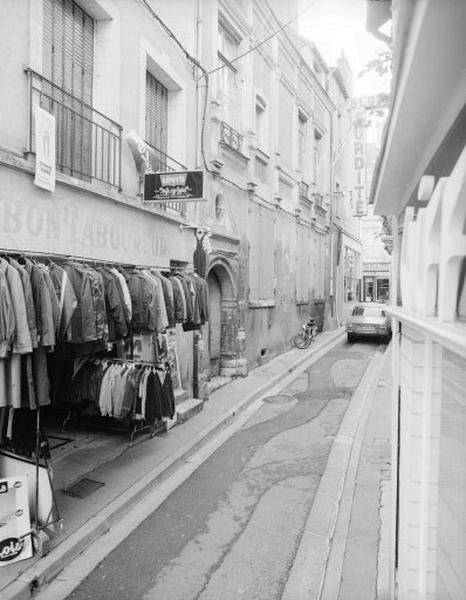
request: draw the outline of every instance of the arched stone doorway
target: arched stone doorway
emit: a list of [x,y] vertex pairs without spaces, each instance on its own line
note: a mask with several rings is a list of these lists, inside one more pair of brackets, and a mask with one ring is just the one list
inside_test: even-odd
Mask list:
[[238,341],[239,314],[233,272],[229,263],[222,258],[213,260],[209,267],[207,277],[209,289],[209,326],[208,339],[210,362],[210,376],[245,374],[240,355],[240,349]]

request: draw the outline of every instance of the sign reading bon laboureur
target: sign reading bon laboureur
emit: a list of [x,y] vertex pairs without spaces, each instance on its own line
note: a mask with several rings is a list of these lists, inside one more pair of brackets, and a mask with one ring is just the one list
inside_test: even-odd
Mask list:
[[180,201],[187,201],[202,200],[203,192],[203,171],[179,171],[175,172],[145,173],[144,177],[144,200],[155,202]]

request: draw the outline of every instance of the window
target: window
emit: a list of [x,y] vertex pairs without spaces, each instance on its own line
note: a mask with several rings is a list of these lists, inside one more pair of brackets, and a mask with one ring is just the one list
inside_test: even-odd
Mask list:
[[300,111],[298,115],[298,143],[299,169],[303,178],[307,179],[307,137],[307,119],[305,115]]
[[296,282],[296,301],[303,303],[308,301],[309,289],[309,282],[311,266],[310,265],[311,256],[310,247],[310,234],[309,229],[303,226],[298,226],[297,233],[297,247]]
[[257,95],[255,105],[255,121],[256,135],[257,147],[267,151],[268,145],[268,124],[267,120],[268,118],[267,111],[267,107],[265,101],[261,97]]
[[63,172],[89,180],[92,169],[92,112],[93,88],[94,20],[72,0],[43,0],[43,75],[54,85],[50,86],[43,85],[43,89],[48,99],[48,106],[44,104],[44,97],[40,98],[42,106],[54,113],[57,124],[57,141],[56,148],[58,165]]
[[236,79],[237,75],[237,69],[231,62],[238,54],[238,41],[220,22],[218,25],[218,67],[223,67],[217,73],[217,89],[218,97],[223,106],[223,115],[224,121],[233,126],[237,126],[236,119],[236,102],[237,98],[236,89],[237,83]]
[[352,312],[352,316],[357,316],[380,317],[385,317],[386,315],[385,311],[379,308],[375,307],[368,307],[356,306]]
[[252,202],[250,216],[250,237],[249,272],[249,299],[251,302],[258,301],[274,301],[274,295],[275,260],[274,217],[274,211]]
[[321,170],[322,148],[322,135],[316,128],[314,131],[314,153],[313,176],[313,183],[319,185],[321,182]]
[[160,154],[160,166],[159,170],[166,170],[167,137],[168,91],[148,70],[146,73],[146,98],[145,121],[145,140],[152,146],[165,154]]
[[281,161],[285,166],[291,169],[293,166],[293,138],[292,133],[296,126],[293,115],[294,99],[292,94],[287,86],[282,82],[280,82],[279,87],[279,149]]
[[[95,95],[99,96],[102,86],[97,87],[97,94],[93,84],[95,75],[94,52],[103,46],[95,43],[96,21],[73,0],[42,0],[43,33],[41,59],[43,65],[36,67],[40,73],[28,68],[30,89],[31,107],[39,106],[54,115],[56,127],[56,167],[63,173],[90,182],[96,180],[120,187],[121,143],[121,128],[115,121],[94,109]],[[34,130],[32,125],[29,150],[34,153],[35,147]]]
[[93,57],[94,49],[94,20],[72,0],[44,0],[43,55],[43,63],[44,75],[56,85],[73,96],[77,100],[92,106]]
[[254,173],[256,178],[262,183],[268,183],[268,167],[267,163],[260,158],[261,157],[256,156],[254,166]]
[[312,269],[312,281],[311,281],[313,292],[313,298],[324,298],[325,292],[326,262],[327,252],[325,236],[319,233],[314,236],[314,250],[312,253],[313,262]]

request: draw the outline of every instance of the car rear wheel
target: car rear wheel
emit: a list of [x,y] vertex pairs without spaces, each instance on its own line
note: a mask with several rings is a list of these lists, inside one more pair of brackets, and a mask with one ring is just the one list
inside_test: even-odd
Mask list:
[[353,333],[348,333],[347,336],[347,341],[350,343],[354,342],[355,337]]

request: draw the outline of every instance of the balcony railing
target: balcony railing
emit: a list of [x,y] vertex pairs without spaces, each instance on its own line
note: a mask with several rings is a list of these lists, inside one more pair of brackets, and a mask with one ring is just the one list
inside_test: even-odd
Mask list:
[[[151,168],[153,172],[163,172],[186,171],[187,167],[176,160],[161,150],[155,147],[147,141],[144,142],[153,150],[150,158],[151,162]],[[171,201],[173,202],[159,203],[156,205],[162,210],[172,210],[184,216],[184,213],[186,204],[182,202]]]
[[308,184],[303,181],[301,181],[299,185],[299,194],[300,198],[305,199],[309,201],[311,200],[311,195],[310,188],[309,184]]
[[100,181],[120,189],[121,181],[121,147],[122,127],[118,124],[81,100],[32,70],[27,68],[29,83],[29,108],[30,112],[29,145],[29,153],[35,153],[35,135],[33,125],[33,106],[39,106],[54,115],[56,124],[56,166],[59,171],[85,181]]
[[226,123],[221,121],[220,126],[220,142],[225,144],[238,152],[241,152],[243,137],[242,135]]
[[315,207],[322,209],[324,209],[323,200],[323,195],[320,193],[317,192],[313,194],[315,202]]

